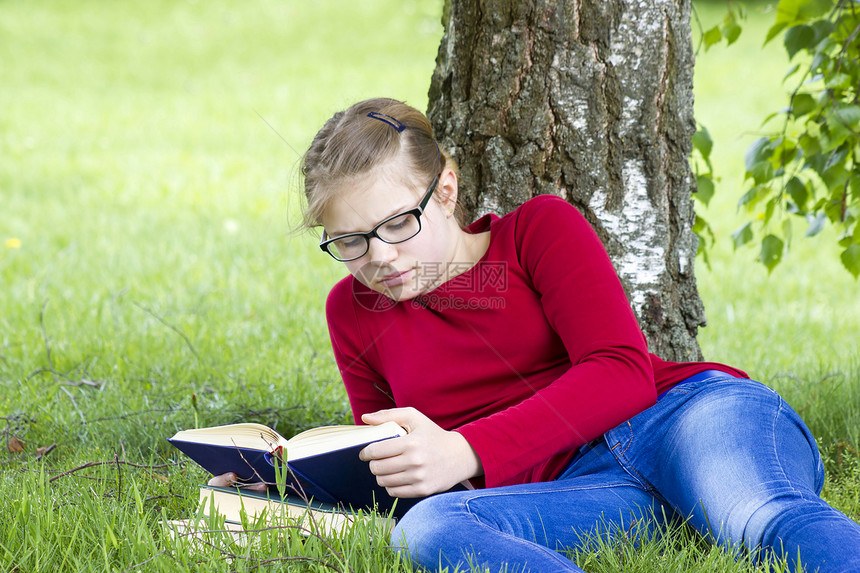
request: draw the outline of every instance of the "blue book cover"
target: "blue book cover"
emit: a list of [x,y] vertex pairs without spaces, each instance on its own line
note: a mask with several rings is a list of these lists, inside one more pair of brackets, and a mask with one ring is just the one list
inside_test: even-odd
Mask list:
[[[287,441],[271,429],[257,424],[239,424],[179,432],[167,440],[214,476],[234,471],[240,478],[251,482],[262,481],[271,484],[276,483],[275,454],[281,451],[287,451],[287,493],[318,502],[341,506],[345,509],[374,509],[386,515],[394,509],[394,515],[399,517],[420,499],[397,499],[393,498],[378,484],[367,463],[359,459],[359,452],[368,444],[379,440],[405,435],[405,431],[394,423],[380,426],[345,426],[340,429],[325,428],[312,430]],[[277,492],[275,485],[270,485],[270,490]],[[309,440],[304,444],[302,436]]]

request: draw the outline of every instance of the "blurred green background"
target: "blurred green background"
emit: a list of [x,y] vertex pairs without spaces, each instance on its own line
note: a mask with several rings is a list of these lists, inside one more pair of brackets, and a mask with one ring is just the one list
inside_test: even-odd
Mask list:
[[[311,235],[294,233],[299,211],[298,159],[318,127],[332,112],[358,99],[383,93],[423,106],[441,32],[438,2],[356,4],[343,2],[149,2],[141,4],[92,0],[82,2],[0,3],[0,191],[3,209],[0,218],[0,368],[6,388],[0,408],[40,409],[57,394],[48,374],[29,375],[49,366],[71,378],[87,376],[110,385],[135,386],[130,402],[145,398],[172,402],[197,390],[202,396],[248,383],[245,399],[262,405],[312,403],[337,393],[323,409],[341,418],[346,410],[329,352],[322,306],[328,289],[345,271],[320,254]],[[52,367],[48,362],[44,338],[50,339]],[[300,378],[321,384],[290,384]]]

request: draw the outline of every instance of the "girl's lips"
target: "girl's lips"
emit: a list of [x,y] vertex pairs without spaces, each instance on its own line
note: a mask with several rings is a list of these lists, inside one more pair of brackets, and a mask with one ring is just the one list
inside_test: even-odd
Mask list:
[[385,287],[388,288],[401,285],[407,282],[411,276],[412,268],[399,273],[392,273],[381,278],[378,282]]

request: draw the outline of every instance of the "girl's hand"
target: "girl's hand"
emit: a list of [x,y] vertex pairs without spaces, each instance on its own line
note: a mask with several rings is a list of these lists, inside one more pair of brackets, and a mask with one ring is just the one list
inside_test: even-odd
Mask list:
[[208,482],[208,485],[212,486],[228,488],[234,487],[263,492],[267,491],[267,484],[263,482],[246,483],[240,480],[236,474],[232,472],[227,473],[212,477]]
[[387,421],[395,421],[407,431],[407,436],[375,442],[365,447],[360,453],[360,459],[369,462],[371,472],[377,476],[377,481],[392,497],[421,497],[444,491],[465,480],[482,475],[483,471],[480,459],[475,451],[460,433],[445,430],[414,408],[395,408],[362,415],[362,421],[371,425],[377,425]]

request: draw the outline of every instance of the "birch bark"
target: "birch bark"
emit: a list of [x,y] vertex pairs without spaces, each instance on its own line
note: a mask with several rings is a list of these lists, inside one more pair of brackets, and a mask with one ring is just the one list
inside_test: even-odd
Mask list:
[[469,218],[488,212],[505,213],[536,194],[550,193],[561,196],[579,208],[597,230],[615,266],[652,351],[666,359],[684,361],[702,358],[695,335],[705,319],[693,272],[697,240],[692,231],[694,179],[688,161],[694,129],[692,84],[693,56],[690,33],[690,0],[446,0],[443,22],[445,28],[430,89],[428,114],[440,140],[460,163],[463,203]]

